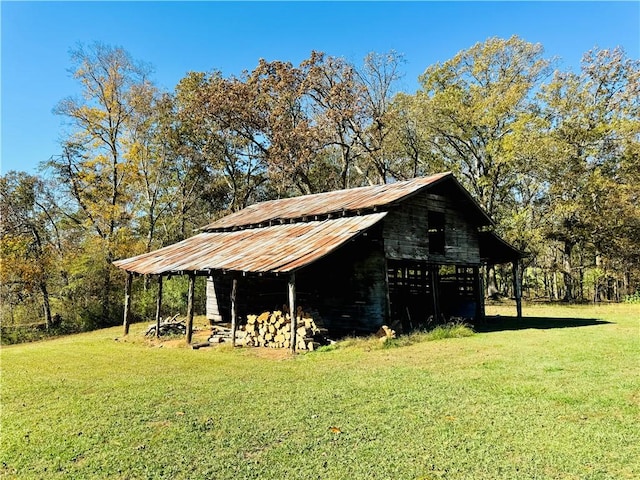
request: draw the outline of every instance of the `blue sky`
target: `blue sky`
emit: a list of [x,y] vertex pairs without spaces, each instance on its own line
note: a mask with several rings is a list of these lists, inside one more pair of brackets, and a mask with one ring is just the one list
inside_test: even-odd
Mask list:
[[1,171],[20,170],[36,173],[38,164],[59,152],[59,140],[63,132],[62,119],[51,112],[54,106],[65,97],[81,92],[69,73],[69,51],[79,43],[89,44],[95,41],[124,48],[137,60],[150,63],[154,69],[153,79],[162,88],[171,90],[188,71],[220,70],[225,75],[237,75],[256,66],[260,58],[289,61],[296,64],[308,57],[312,49],[358,62],[369,52],[384,53],[392,49],[404,55],[406,62],[400,90],[413,92],[418,86],[417,77],[431,64],[449,59],[459,51],[494,36],[507,38],[515,34],[530,42],[543,44],[546,57],[558,57],[562,69],[578,69],[583,53],[596,46],[603,48],[624,47],[629,57],[640,58],[640,2],[338,2],[37,2],[4,0],[0,3],[1,29]]

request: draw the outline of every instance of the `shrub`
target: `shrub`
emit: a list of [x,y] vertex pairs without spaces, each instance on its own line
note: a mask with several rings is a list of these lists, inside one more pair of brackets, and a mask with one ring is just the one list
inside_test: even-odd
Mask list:
[[634,293],[635,294],[626,295],[624,299],[624,303],[635,304],[640,304],[640,290],[639,290]]
[[428,340],[436,340],[448,338],[458,338],[471,336],[475,333],[468,325],[462,322],[453,322],[441,326],[437,326],[432,330],[426,333]]

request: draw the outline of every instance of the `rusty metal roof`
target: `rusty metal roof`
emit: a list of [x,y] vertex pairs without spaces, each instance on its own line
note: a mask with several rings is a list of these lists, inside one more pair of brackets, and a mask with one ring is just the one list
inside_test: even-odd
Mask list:
[[374,225],[385,217],[386,211],[372,214],[306,222],[292,223],[231,231],[217,232],[204,232],[172,245],[144,254],[114,262],[115,266],[128,271],[143,274],[156,274],[179,273],[189,271],[201,272],[211,270],[266,273],[284,273],[294,271],[323,257]]
[[472,206],[477,225],[489,225],[493,222],[449,171],[435,175],[390,184],[350,189],[264,202],[256,204],[220,219],[202,228],[203,233],[177,243],[146,254],[114,262],[115,266],[131,272],[142,274],[158,274],[215,270],[266,273],[278,273],[291,272],[321,258],[381,220],[389,209],[424,189],[433,187],[443,181],[447,181],[446,189]]
[[[257,203],[242,210],[224,217],[200,229],[204,231],[217,231],[271,224],[299,219],[304,220],[311,220],[315,217],[324,217],[332,215],[349,215],[372,212],[379,208],[388,207],[414,194],[423,188],[446,178],[455,179],[449,171],[427,177],[416,178],[406,181],[389,184],[355,188]],[[461,191],[467,192],[461,187]]]

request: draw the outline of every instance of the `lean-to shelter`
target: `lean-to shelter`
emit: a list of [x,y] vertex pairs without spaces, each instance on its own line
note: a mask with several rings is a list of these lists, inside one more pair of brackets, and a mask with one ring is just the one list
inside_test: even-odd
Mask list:
[[207,316],[213,321],[226,321],[288,305],[293,312],[298,305],[320,317],[327,328],[336,334],[373,332],[382,325],[396,322],[405,329],[415,328],[427,322],[459,317],[472,321],[484,315],[483,290],[479,270],[482,265],[511,262],[517,267],[521,254],[490,230],[494,223],[450,172],[390,184],[356,188],[258,203],[205,225],[197,235],[172,245],[113,263],[131,274],[168,275],[207,276]]

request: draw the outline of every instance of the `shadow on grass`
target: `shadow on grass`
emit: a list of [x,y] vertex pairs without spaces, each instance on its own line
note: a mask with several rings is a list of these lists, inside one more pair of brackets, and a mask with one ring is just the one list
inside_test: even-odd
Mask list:
[[475,331],[481,333],[509,330],[538,329],[572,328],[610,324],[611,322],[595,319],[573,318],[530,317],[523,317],[520,321],[517,317],[511,316],[487,316],[484,322],[473,327]]

